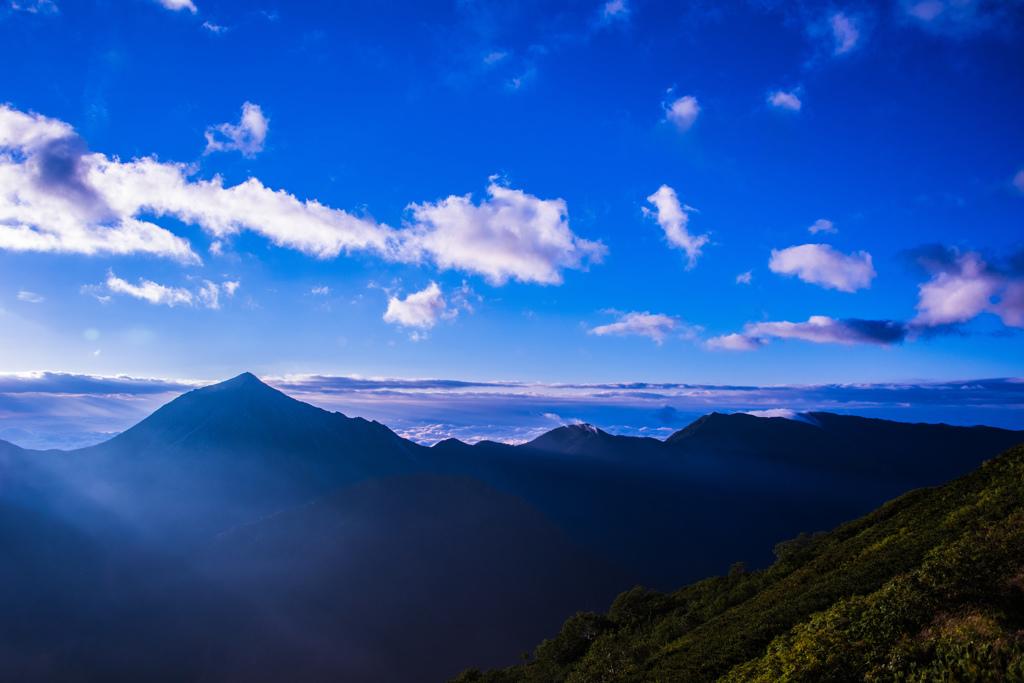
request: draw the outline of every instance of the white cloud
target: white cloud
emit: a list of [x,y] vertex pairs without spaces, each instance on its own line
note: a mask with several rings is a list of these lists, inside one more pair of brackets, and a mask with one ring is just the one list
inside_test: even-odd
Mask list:
[[771,92],[768,97],[768,101],[772,106],[793,111],[801,111],[802,103],[795,93],[780,91]]
[[[646,200],[656,206],[655,218],[664,231],[667,239],[672,246],[683,250],[688,258],[687,269],[691,269],[695,266],[697,258],[701,255],[701,248],[710,240],[708,235],[695,236],[690,234],[687,229],[689,216],[687,212],[692,211],[692,207],[681,205],[674,189],[665,184]],[[645,215],[652,215],[651,211],[645,207],[644,211]]]
[[247,229],[276,244],[323,260],[358,251],[375,253],[388,260],[415,263],[432,260],[440,267],[481,274],[494,285],[510,280],[560,285],[564,268],[585,270],[590,263],[599,263],[608,251],[603,243],[579,238],[569,228],[565,200],[547,200],[491,182],[488,189],[489,198],[475,205],[468,196],[453,196],[435,203],[410,204],[414,221],[401,231],[311,200],[301,201],[287,192],[265,187],[256,177],[229,188],[219,176],[209,180],[194,179],[195,167],[148,157],[124,161],[88,151],[84,142],[67,123],[0,105],[0,249],[78,254],[153,254],[188,264],[202,263],[187,240],[150,221],[152,216],[173,218],[200,227],[213,238],[210,253],[223,254],[225,240]]
[[484,63],[488,65],[492,65],[497,63],[505,59],[508,55],[508,53],[504,51],[496,51],[488,54],[483,58]]
[[737,276],[735,280],[736,284],[750,284],[752,280],[752,271],[748,271]]
[[878,274],[873,270],[871,254],[863,251],[849,255],[842,254],[828,245],[820,244],[806,244],[781,250],[772,250],[769,265],[770,271],[785,275],[795,275],[805,282],[852,293],[861,288],[869,288],[871,281]]
[[457,308],[461,308],[469,313],[475,313],[474,307],[470,300],[474,300],[478,302],[483,302],[483,296],[476,293],[470,285],[463,279],[462,285],[454,290],[450,296],[450,301],[453,307]]
[[683,96],[670,103],[663,105],[666,111],[666,116],[667,120],[675,124],[681,132],[685,132],[693,125],[701,110],[696,98],[692,96]]
[[870,321],[850,319],[839,320],[824,316],[811,316],[807,322],[764,322],[749,324],[744,328],[744,335],[756,339],[778,338],[787,339],[796,339],[819,343],[837,343],[845,345],[862,344],[889,345],[903,340],[907,333],[902,324],[890,321]]
[[87,151],[83,140],[66,123],[35,114],[28,114],[0,105],[0,249],[88,254],[123,254],[148,253],[174,259],[183,263],[200,263],[188,241],[153,223],[141,219],[142,215],[171,216],[189,224],[197,224],[219,240],[249,228],[278,246],[291,248],[319,258],[336,257],[341,251],[369,250],[388,255],[393,251],[394,230],[313,201],[302,202],[286,192],[267,189],[255,178],[226,189],[221,178],[192,180],[193,169],[183,164],[158,161],[154,156],[125,162]]
[[316,295],[328,295],[330,291],[329,287],[324,285],[325,286],[319,286],[315,287],[311,290],[311,294]]
[[226,27],[217,25],[207,21],[202,24],[202,27],[216,34],[223,33],[229,29]]
[[[204,154],[219,151],[240,151],[245,157],[252,158],[259,152],[263,150],[265,139],[268,132],[269,120],[264,116],[260,107],[247,101],[243,104],[240,122],[236,125],[226,123],[215,126],[208,127],[205,133],[207,144]],[[223,30],[219,26],[210,30]]]
[[1015,175],[1012,182],[1016,189],[1022,193],[1024,193],[1024,168]]
[[145,300],[153,304],[165,304],[171,307],[178,305],[192,305],[194,298],[189,290],[182,288],[174,288],[161,285],[151,281],[140,278],[140,285],[133,285],[124,280],[117,277],[110,271],[106,283],[110,291],[128,295]]
[[204,280],[204,283],[197,292],[197,299],[204,304],[207,308],[216,309],[220,309],[219,298],[221,293],[228,297],[233,297],[240,284],[238,281],[226,281],[219,285],[213,283],[208,280]]
[[600,336],[613,335],[619,336],[636,335],[649,337],[659,345],[663,343],[664,339],[678,328],[680,323],[678,319],[662,314],[652,314],[646,311],[621,314],[618,322],[593,328],[586,333]]
[[197,13],[197,6],[190,0],[154,0],[159,4],[168,9],[176,11],[183,9],[189,9],[193,14]]
[[837,55],[846,53],[854,49],[858,41],[860,34],[856,26],[855,20],[840,12],[831,15],[830,22],[835,42],[834,54]]
[[961,255],[954,250],[952,263],[933,263],[929,265],[935,273],[930,281],[919,284],[918,314],[911,321],[911,326],[932,327],[966,322],[984,312],[990,312],[999,316],[1004,324],[1013,327],[1024,327],[1024,277],[1003,274],[995,271],[977,252],[967,252]]
[[481,274],[493,285],[505,284],[509,279],[546,284],[562,284],[562,269],[586,269],[586,262],[600,263],[608,250],[602,243],[579,238],[569,229],[566,204],[563,199],[547,200],[499,185],[493,179],[487,190],[491,198],[474,205],[469,196],[452,196],[434,203],[413,204],[409,206],[415,223],[403,233],[399,259],[417,262],[430,258],[442,269],[454,269]]
[[833,234],[838,233],[838,229],[834,227],[833,222],[825,219],[818,219],[814,224],[808,227],[808,231],[813,234],[821,232]]
[[744,351],[750,351],[758,349],[764,343],[762,340],[735,333],[711,338],[705,343],[709,348],[717,350]]
[[204,303],[209,308],[216,309],[220,309],[219,300],[220,290],[219,286],[205,279],[203,284],[199,289],[197,293],[198,300]]
[[388,306],[383,318],[387,322],[407,327],[417,327],[423,329],[431,328],[439,318],[454,318],[457,314],[458,310],[448,310],[440,288],[435,282],[431,281],[425,289],[409,295],[403,300],[395,296],[389,298]]
[[46,299],[43,296],[33,292],[22,290],[18,292],[17,298],[18,300],[32,303],[41,303]]
[[181,305],[192,306],[199,303],[210,309],[220,309],[219,298],[222,293],[228,297],[233,297],[241,282],[226,281],[218,285],[206,279],[195,293],[186,288],[169,287],[141,278],[137,286],[117,277],[110,271],[106,283],[110,292],[121,294],[126,294],[158,305],[163,304],[170,306]]
[[799,420],[800,414],[791,409],[781,408],[776,408],[774,409],[756,410],[744,411],[746,414],[763,418],[777,418],[779,417],[792,420]]

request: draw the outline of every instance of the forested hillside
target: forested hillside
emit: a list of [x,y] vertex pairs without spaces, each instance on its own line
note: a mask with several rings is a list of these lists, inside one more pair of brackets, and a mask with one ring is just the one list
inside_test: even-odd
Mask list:
[[637,588],[618,597],[607,614],[578,614],[567,621],[559,634],[539,645],[526,664],[498,671],[466,670],[453,681],[492,683],[674,682],[877,681],[928,683],[935,681],[1024,681],[1024,445],[1020,445],[983,464],[977,471],[938,487],[913,491],[858,519],[827,533],[804,534],[775,547],[777,562],[766,570],[750,573],[739,563],[726,576],[714,577],[667,594]]

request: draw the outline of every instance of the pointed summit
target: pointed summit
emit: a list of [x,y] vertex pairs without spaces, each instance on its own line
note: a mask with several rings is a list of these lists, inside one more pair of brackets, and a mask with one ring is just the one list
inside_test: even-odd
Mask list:
[[226,381],[185,393],[112,440],[81,451],[96,472],[118,471],[118,482],[103,482],[116,496],[124,515],[161,532],[165,529],[195,529],[199,533],[218,532],[291,506],[307,502],[364,479],[422,470],[412,451],[420,447],[402,439],[381,424],[324,410],[291,398],[247,372]]
[[235,377],[215,384],[200,388],[195,392],[203,392],[210,393],[224,391],[244,391],[248,392],[255,391],[268,390],[284,396],[284,394],[266,384],[250,372],[243,372]]

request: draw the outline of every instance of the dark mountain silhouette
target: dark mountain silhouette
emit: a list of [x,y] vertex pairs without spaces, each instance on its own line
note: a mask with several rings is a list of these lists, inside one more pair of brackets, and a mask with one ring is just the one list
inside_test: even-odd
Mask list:
[[941,484],[980,465],[983,461],[1024,440],[1024,433],[990,428],[904,423],[812,412],[801,420],[711,413],[662,441],[609,435],[589,425],[564,426],[518,447],[485,442],[470,446],[449,438],[418,458],[434,470],[464,473],[521,496],[544,512],[577,543],[640,574],[653,586],[663,590],[725,571],[734,562],[743,560],[753,567],[770,564],[773,543],[804,530],[829,528],[864,514],[910,489]]
[[923,482],[928,485],[941,483],[980,463],[972,452],[981,452],[984,460],[1024,440],[1024,433],[981,426],[957,427],[944,424],[910,424],[877,419],[818,412],[802,414],[802,420],[781,418],[763,418],[745,414],[726,415],[717,413],[706,415],[666,439],[665,444],[687,454],[713,454],[731,457],[741,456],[862,476],[866,474],[880,477],[916,479],[923,476],[932,478]]
[[528,450],[583,457],[589,459],[599,459],[624,464],[633,464],[643,467],[656,466],[658,458],[664,454],[663,443],[656,439],[643,437],[632,437],[613,435],[589,424],[574,424],[560,427],[548,432],[521,446],[520,451]]
[[246,373],[225,382],[183,394],[135,426],[105,443],[64,454],[61,458],[47,457],[52,472],[64,485],[54,484],[79,520],[85,516],[82,497],[92,506],[164,541],[193,543],[235,526],[320,497],[359,481],[422,469],[410,450],[418,448],[378,423],[332,413],[292,399]]

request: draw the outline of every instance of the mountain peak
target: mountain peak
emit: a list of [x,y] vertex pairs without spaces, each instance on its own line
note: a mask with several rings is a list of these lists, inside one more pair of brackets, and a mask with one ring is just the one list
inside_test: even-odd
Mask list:
[[273,389],[263,382],[251,372],[243,372],[235,377],[203,388],[204,391],[241,390],[251,390],[260,388]]
[[542,435],[524,445],[525,447],[537,450],[565,452],[573,452],[580,449],[588,448],[593,439],[608,436],[605,432],[587,423],[578,423],[561,426]]

